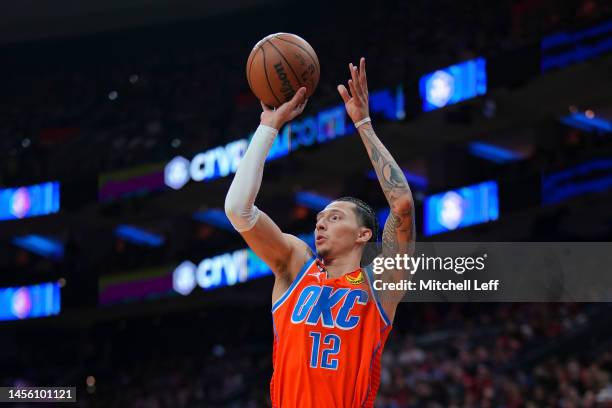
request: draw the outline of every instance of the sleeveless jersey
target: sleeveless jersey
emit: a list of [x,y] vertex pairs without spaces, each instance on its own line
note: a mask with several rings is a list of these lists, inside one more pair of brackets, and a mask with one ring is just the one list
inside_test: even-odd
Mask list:
[[391,328],[391,323],[376,298],[367,272],[361,268],[337,278],[328,278],[322,263],[313,257],[302,269],[288,289],[274,304],[272,308],[274,335],[273,358],[273,373],[270,385],[272,408],[302,408],[320,407],[324,408],[373,407],[380,382],[380,361],[383,349]]

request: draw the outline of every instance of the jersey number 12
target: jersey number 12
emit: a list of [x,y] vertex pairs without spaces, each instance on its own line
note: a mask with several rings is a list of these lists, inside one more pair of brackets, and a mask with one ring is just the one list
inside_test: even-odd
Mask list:
[[310,362],[310,368],[317,368],[319,367],[327,369],[336,370],[338,366],[338,358],[330,358],[340,352],[341,340],[339,336],[334,334],[326,334],[321,343],[321,332],[310,332],[309,337],[313,338]]

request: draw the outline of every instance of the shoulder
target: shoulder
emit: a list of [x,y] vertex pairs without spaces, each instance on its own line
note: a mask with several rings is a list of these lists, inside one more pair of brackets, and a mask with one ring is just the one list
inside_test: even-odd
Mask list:
[[285,239],[290,243],[291,249],[289,257],[283,263],[276,274],[276,286],[278,286],[282,289],[288,287],[297,279],[301,272],[305,270],[316,258],[314,253],[307,243],[293,235],[284,233]]
[[[294,290],[315,260],[316,258],[308,246],[300,240],[304,245],[305,247],[303,251],[301,245],[297,247],[300,252],[297,254],[292,256],[287,265],[287,269],[282,273],[275,274],[275,281],[272,295],[273,311],[274,312]],[[294,238],[299,240],[296,236]]]

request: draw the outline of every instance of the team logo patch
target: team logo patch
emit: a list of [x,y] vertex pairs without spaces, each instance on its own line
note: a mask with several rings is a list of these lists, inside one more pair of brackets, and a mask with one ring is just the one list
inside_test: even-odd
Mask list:
[[354,285],[358,285],[364,282],[365,279],[362,271],[358,271],[358,272],[351,274],[346,275],[345,277],[348,282]]

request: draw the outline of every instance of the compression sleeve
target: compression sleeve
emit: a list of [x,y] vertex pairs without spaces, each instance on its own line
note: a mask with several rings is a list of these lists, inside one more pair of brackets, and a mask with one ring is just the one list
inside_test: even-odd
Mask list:
[[235,229],[240,232],[248,231],[253,228],[260,214],[259,210],[254,204],[257,195],[262,181],[264,164],[270,149],[279,130],[265,125],[260,125],[253,136],[245,154],[241,160],[225,200],[225,213]]

